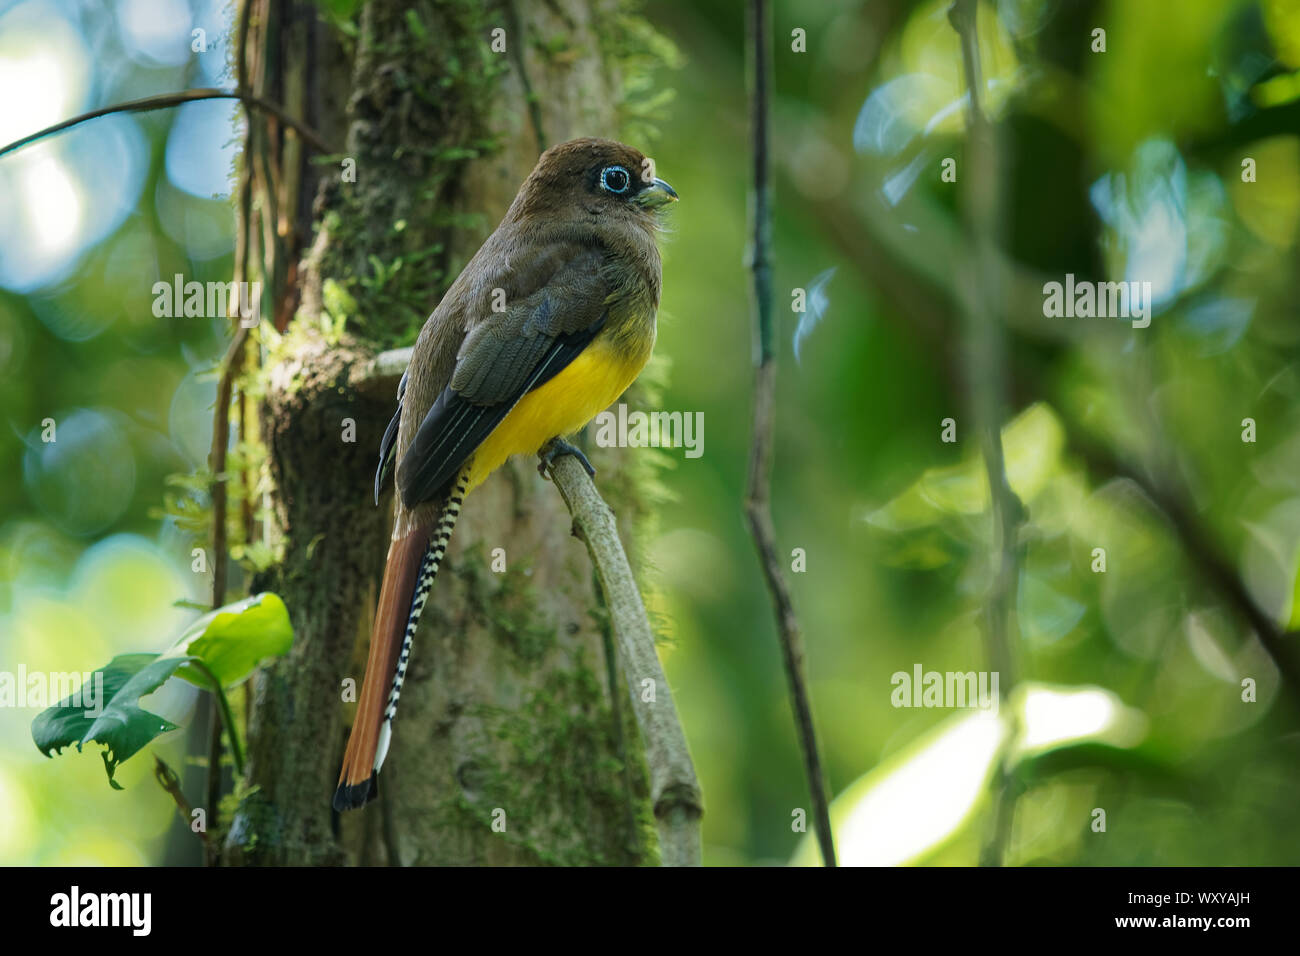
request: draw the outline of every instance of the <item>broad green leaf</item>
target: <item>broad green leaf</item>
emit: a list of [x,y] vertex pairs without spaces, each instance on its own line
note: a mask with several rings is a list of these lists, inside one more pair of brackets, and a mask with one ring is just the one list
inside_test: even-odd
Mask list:
[[[168,657],[190,656],[201,660],[224,687],[231,687],[246,679],[263,660],[283,655],[292,644],[293,633],[285,604],[275,593],[264,592],[223,607],[196,620],[166,653]],[[198,667],[186,666],[179,671],[178,676],[207,689],[209,682]]]
[[32,725],[33,739],[41,752],[50,757],[72,744],[80,750],[87,742],[99,742],[105,749],[103,756],[111,787],[121,789],[113,777],[117,766],[161,734],[178,726],[139,707],[139,700],[159,688],[169,677],[176,676],[216,693],[245,679],[262,660],[284,654],[292,644],[293,635],[285,605],[277,595],[267,592],[227,605],[196,620],[164,654],[148,653],[120,655],[92,674],[89,684],[38,715]]
[[33,739],[43,754],[50,757],[73,744],[80,751],[85,743],[96,742],[105,746],[103,757],[110,784],[115,789],[122,789],[114,778],[115,768],[160,734],[176,729],[176,725],[139,707],[138,699],[158,689],[189,657],[161,657],[156,654],[130,654],[116,656],[106,667],[92,673],[89,684],[36,716],[32,726]]

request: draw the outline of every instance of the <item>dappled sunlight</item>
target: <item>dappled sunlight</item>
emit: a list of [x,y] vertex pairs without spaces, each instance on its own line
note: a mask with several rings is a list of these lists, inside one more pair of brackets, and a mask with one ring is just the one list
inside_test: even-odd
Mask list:
[[[860,780],[832,805],[832,816],[842,866],[889,866],[908,862],[946,838],[971,815],[985,786],[994,756],[1006,732],[1002,720],[989,713],[972,713],[954,719],[907,750],[896,768]],[[847,811],[839,815],[841,799],[847,803]]]
[[[986,820],[978,811],[987,799],[989,779],[999,750],[1012,726],[1004,714],[978,711],[955,714],[850,785],[832,802],[831,815],[841,865],[886,866],[922,861],[924,856],[955,836],[965,826]],[[1146,736],[1147,718],[1139,711],[1124,705],[1116,694],[1098,687],[1072,688],[1025,682],[1012,694],[1011,705],[1017,714],[1020,732],[1008,756],[1014,762],[1053,749],[1086,742],[1121,748],[1135,747]],[[820,856],[814,839],[804,837],[791,862],[795,865],[820,865]]]
[[0,13],[0,96],[5,104],[0,113],[0,146],[70,117],[84,101],[88,88],[87,50],[77,29],[44,2],[27,2]]
[[82,200],[77,186],[58,160],[47,154],[30,164],[22,171],[20,187],[22,193],[27,196],[25,223],[29,233],[35,240],[35,254],[51,259],[67,252],[73,245],[80,230],[82,217]]
[[1141,711],[1126,706],[1114,692],[1096,687],[1071,688],[1023,683],[1015,692],[1022,712],[1021,733],[1017,739],[1016,754],[1022,757],[1074,743],[1089,741],[1120,748],[1130,748],[1141,742],[1147,733],[1148,720]]
[[[10,226],[0,231],[0,285],[21,291],[39,287],[58,275],[78,250],[84,230],[87,196],[66,165],[64,149],[54,144],[39,144],[0,163],[0,220]],[[0,126],[0,146],[74,115],[89,93],[88,52],[79,31],[48,4],[36,0],[18,5],[0,14]]]
[[175,66],[185,63],[190,57],[190,5],[184,0],[120,0],[117,23],[124,45],[133,57],[150,66]]
[[168,177],[175,186],[189,194],[203,199],[226,198],[230,195],[237,144],[236,134],[241,123],[239,103],[232,101],[214,100],[187,104],[179,108],[166,147],[165,164]]

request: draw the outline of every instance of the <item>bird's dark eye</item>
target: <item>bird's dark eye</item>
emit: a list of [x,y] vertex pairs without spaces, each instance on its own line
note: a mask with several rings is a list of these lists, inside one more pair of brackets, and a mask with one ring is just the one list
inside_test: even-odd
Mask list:
[[624,167],[615,165],[602,169],[600,176],[600,183],[602,188],[613,194],[624,194],[630,186],[631,178],[628,172]]

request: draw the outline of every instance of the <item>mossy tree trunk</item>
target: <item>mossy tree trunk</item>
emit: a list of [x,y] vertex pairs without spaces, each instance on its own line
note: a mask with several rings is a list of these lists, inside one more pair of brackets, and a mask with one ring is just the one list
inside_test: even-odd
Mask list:
[[[590,565],[559,496],[528,461],[512,461],[469,499],[418,634],[377,802],[336,822],[329,808],[353,707],[342,700],[348,678],[359,687],[391,519],[391,500],[374,507],[371,488],[380,436],[395,406],[394,379],[373,375],[374,354],[409,344],[446,287],[498,221],[543,146],[581,135],[616,135],[621,84],[616,49],[627,14],[602,0],[485,5],[479,0],[371,0],[342,22],[321,20],[318,6],[253,2],[249,45],[260,52],[259,89],[277,96],[344,152],[310,165],[286,147],[282,131],[266,132],[281,171],[261,182],[256,209],[278,209],[277,233],[261,245],[280,250],[277,310],[294,313],[283,340],[268,352],[261,420],[272,486],[273,537],[283,556],[257,583],[283,595],[297,634],[291,655],[256,676],[248,732],[248,783],[257,789],[242,799],[226,840],[225,862],[290,864],[643,863],[655,857],[643,757],[620,679],[611,697],[604,623]],[[642,482],[620,452],[598,449],[592,458],[626,536],[644,514]],[[314,237],[300,258],[294,244],[298,236]],[[280,197],[264,194],[278,177]]]

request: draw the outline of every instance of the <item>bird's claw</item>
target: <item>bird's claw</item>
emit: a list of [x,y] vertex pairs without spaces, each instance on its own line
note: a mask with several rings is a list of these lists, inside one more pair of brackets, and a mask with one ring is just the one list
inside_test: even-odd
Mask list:
[[549,466],[556,458],[566,455],[571,455],[577,458],[590,477],[594,477],[596,473],[595,469],[581,450],[572,444],[559,438],[553,438],[539,454],[539,463],[538,468],[539,474],[545,477]]

